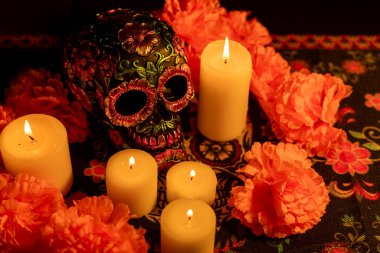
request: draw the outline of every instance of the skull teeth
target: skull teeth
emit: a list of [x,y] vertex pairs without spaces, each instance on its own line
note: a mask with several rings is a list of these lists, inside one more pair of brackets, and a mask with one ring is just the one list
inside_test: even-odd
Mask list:
[[147,137],[143,137],[141,145],[142,144],[144,146],[148,146],[149,145],[148,140],[148,138]]
[[150,137],[149,141],[149,145],[153,147],[156,147],[157,146],[157,142],[155,137]]
[[160,148],[164,148],[166,145],[166,143],[165,136],[161,134],[162,135],[159,135],[157,139],[158,139],[158,146],[156,147]]
[[130,135],[136,144],[142,146],[147,149],[153,150],[165,148],[168,148],[178,143],[180,139],[180,135],[181,129],[177,128],[178,129],[166,134],[162,134],[156,137],[154,136],[147,137],[145,136],[141,136],[133,132]]
[[173,131],[174,137],[174,141],[177,142],[179,140],[180,136],[180,135],[177,131]]
[[169,133],[167,135],[166,141],[167,139],[167,143],[169,147],[173,144],[174,140],[173,136]]
[[139,136],[138,135],[135,139],[135,141],[137,144],[141,145],[141,137]]

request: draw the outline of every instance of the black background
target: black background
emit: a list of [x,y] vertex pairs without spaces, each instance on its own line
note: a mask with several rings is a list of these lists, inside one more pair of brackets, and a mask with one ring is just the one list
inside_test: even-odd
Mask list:
[[[355,0],[339,1],[335,0],[327,1],[290,1],[220,0],[221,4],[229,9],[240,9],[251,10],[253,15],[268,28],[270,34],[380,34],[380,9],[376,0],[372,1],[361,1]],[[0,4],[0,34],[67,34],[74,30],[90,16],[101,10],[116,7],[151,10],[162,9],[165,0],[101,0],[26,0],[2,0]]]
[[[221,4],[229,10],[250,10],[253,17],[257,18],[269,30],[270,34],[324,34],[329,35],[352,34],[380,34],[380,10],[375,1],[359,1],[353,2],[333,0],[329,1],[280,1],[248,0],[220,0]],[[162,10],[165,0],[35,0],[0,0],[0,36],[9,35],[42,35],[47,34],[61,38],[80,29],[89,18],[94,16],[97,12],[117,7],[145,10]],[[38,68],[42,67],[54,73],[62,73],[62,60],[63,48],[59,47],[40,48],[36,47],[29,48],[3,47],[0,50],[0,101],[3,101],[4,95],[2,91],[9,86],[9,82],[19,74],[31,68]]]

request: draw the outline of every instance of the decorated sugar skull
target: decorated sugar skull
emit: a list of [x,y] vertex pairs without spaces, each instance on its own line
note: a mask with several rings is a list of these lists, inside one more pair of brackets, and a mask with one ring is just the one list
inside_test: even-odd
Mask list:
[[160,164],[169,160],[180,160],[184,158],[179,112],[187,106],[193,97],[194,92],[189,69],[181,42],[175,35],[171,27],[150,14],[123,9],[115,9],[97,15],[95,21],[71,37],[65,48],[64,66],[68,86],[76,98],[81,101],[87,110],[95,115],[99,120],[107,125],[109,134],[114,144],[120,148],[133,147],[144,149],[153,154]]

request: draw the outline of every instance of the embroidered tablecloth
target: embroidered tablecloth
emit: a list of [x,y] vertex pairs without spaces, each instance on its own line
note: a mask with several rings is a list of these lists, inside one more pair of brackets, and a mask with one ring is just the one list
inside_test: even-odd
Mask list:
[[[380,158],[380,36],[351,36],[283,35],[274,37],[273,45],[289,63],[295,71],[305,67],[314,72],[329,73],[341,77],[345,83],[353,86],[353,94],[342,101],[338,114],[337,127],[345,130],[352,144],[344,147],[336,155],[325,158],[313,158],[313,167],[324,179],[330,190],[331,201],[320,223],[304,234],[276,240],[254,235],[229,214],[231,210],[227,205],[231,187],[242,183],[234,170],[245,165],[243,154],[250,149],[253,142],[276,141],[271,132],[265,116],[252,94],[250,98],[249,115],[246,129],[238,139],[224,143],[210,141],[199,134],[196,128],[197,98],[185,112],[183,127],[185,133],[184,137],[188,160],[196,160],[212,166],[218,177],[217,197],[213,207],[217,216],[217,228],[214,252],[380,252],[380,246],[380,173],[378,169]],[[29,68],[43,67],[54,72],[60,72],[61,66],[62,38],[47,36],[26,36],[0,36],[0,55],[3,60],[0,66],[2,70],[1,87],[5,88],[10,80],[19,72]],[[106,160],[116,151],[97,125],[92,125],[92,137],[83,143],[71,144],[70,148],[75,178],[72,190],[66,197],[68,202],[89,195],[106,194],[104,177]],[[159,182],[157,206],[150,214],[132,222],[137,227],[142,227],[147,230],[146,237],[152,252],[159,252],[159,225],[160,213],[166,204],[165,191],[165,170],[159,174]]]

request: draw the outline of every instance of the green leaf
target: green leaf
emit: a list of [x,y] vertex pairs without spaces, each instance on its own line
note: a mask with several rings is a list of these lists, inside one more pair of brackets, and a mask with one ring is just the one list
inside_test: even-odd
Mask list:
[[154,85],[156,83],[157,79],[157,69],[153,63],[149,61],[148,61],[146,65],[145,76],[146,80],[152,85]]
[[380,150],[380,146],[376,144],[368,142],[368,143],[363,144],[362,146],[366,147],[368,149],[373,151],[377,151]]
[[153,63],[149,61],[147,63],[147,70],[152,71],[150,72],[155,72],[156,74],[157,70]]
[[350,241],[354,241],[355,239],[353,234],[352,233],[348,233],[348,239],[349,237]]
[[124,81],[124,79],[122,73],[116,73],[115,76],[116,79],[120,81]]
[[352,216],[344,215],[343,219],[342,217],[343,225],[343,226],[348,227],[352,227],[354,223],[354,217]]
[[363,242],[365,239],[366,238],[365,235],[361,235],[359,238],[358,237],[356,241],[359,242]]
[[365,135],[360,132],[349,130],[350,135],[357,139],[366,139]]
[[145,79],[146,79],[146,70],[144,69],[145,68],[139,67],[136,69],[138,74],[140,78]]
[[161,74],[163,71],[163,65],[159,65],[158,69],[158,73]]

